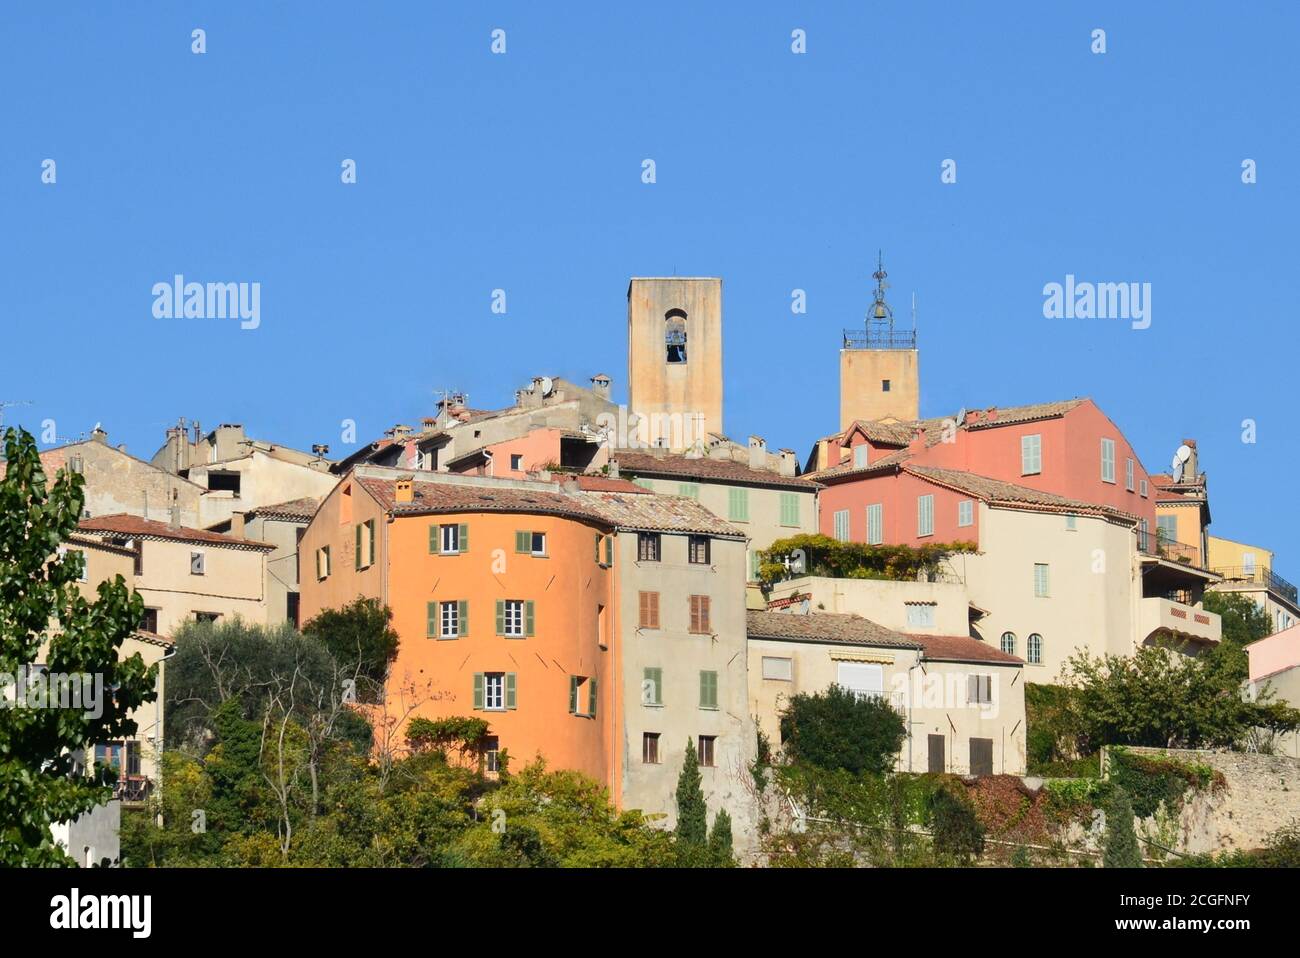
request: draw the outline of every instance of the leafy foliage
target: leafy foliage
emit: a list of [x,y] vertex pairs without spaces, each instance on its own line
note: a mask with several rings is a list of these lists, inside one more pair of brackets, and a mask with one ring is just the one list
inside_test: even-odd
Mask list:
[[1162,804],[1175,815],[1181,808],[1186,792],[1222,788],[1225,784],[1225,778],[1208,765],[1164,757],[1137,755],[1122,748],[1108,750],[1108,778],[1114,788],[1124,791],[1134,814],[1141,818],[1154,816]]
[[445,753],[453,745],[463,754],[476,749],[487,735],[491,725],[485,720],[471,717],[450,717],[434,720],[417,716],[409,721],[405,732],[408,747],[414,751],[431,749]]
[[703,847],[707,840],[707,809],[701,786],[701,777],[694,743],[688,738],[682,769],[680,773],[676,790],[677,819],[676,834],[679,845]]
[[790,577],[791,573],[782,560],[800,550],[805,560],[804,574],[837,578],[912,580],[939,572],[945,560],[956,554],[978,552],[975,542],[931,543],[918,547],[899,545],[873,545],[841,541],[822,534],[800,534],[775,541],[765,550],[760,551],[759,579],[762,587],[768,589],[776,583]]
[[1103,845],[1103,865],[1108,868],[1133,868],[1142,866],[1142,857],[1134,826],[1134,811],[1126,791],[1122,788],[1114,788],[1106,807],[1106,826]]
[[358,684],[358,699],[363,702],[375,702],[387,675],[388,667],[398,651],[399,636],[391,626],[392,611],[377,599],[360,597],[344,608],[324,610],[303,626],[303,633],[318,640],[344,669],[370,681]]
[[961,864],[966,864],[983,853],[985,836],[974,809],[967,797],[951,786],[935,790],[930,797],[929,808],[934,845],[936,850],[953,858]]
[[903,719],[885,698],[859,696],[837,684],[820,693],[801,693],[791,697],[779,720],[785,753],[790,760],[824,769],[843,769],[855,775],[863,772],[880,774],[892,767],[906,734]]
[[1249,666],[1245,646],[1272,633],[1272,621],[1267,611],[1255,603],[1249,596],[1239,593],[1206,592],[1202,605],[1206,610],[1221,615],[1222,641],[1208,653],[1227,676],[1241,682],[1248,678]]
[[49,825],[74,819],[111,798],[110,769],[83,776],[77,769],[77,754],[100,743],[135,735],[137,729],[129,711],[155,699],[156,667],[146,667],[139,653],[120,659],[120,648],[141,620],[144,605],[119,576],[98,586],[96,602],[87,602],[76,585],[85,559],[75,552],[58,555],[59,546],[75,532],[84,501],[82,476],[62,470],[49,486],[33,437],[23,429],[4,431],[5,471],[0,481],[0,673],[14,678],[33,663],[42,662],[50,676],[74,676],[103,681],[102,707],[38,707],[26,703],[0,709],[0,864],[8,866],[75,865],[53,842]]

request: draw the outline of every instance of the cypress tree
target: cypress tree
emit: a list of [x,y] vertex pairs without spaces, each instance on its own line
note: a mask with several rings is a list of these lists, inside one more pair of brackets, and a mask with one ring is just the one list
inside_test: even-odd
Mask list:
[[1105,810],[1105,830],[1103,852],[1103,866],[1109,868],[1127,868],[1142,867],[1142,858],[1134,826],[1134,814],[1130,800],[1125,790],[1117,786]]
[[693,742],[688,738],[685,756],[676,791],[677,816],[676,835],[679,843],[695,846],[705,846],[707,839],[707,809],[702,790],[697,754]]
[[718,867],[731,867],[735,865],[735,860],[733,852],[732,827],[730,816],[725,809],[720,809],[715,818],[713,826],[708,839],[709,852],[714,865]]

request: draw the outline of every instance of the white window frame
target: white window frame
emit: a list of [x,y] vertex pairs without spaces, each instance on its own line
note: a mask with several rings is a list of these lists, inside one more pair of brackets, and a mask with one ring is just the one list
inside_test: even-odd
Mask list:
[[[1046,563],[1034,563],[1034,597],[1050,598],[1050,564]],[[1040,578],[1040,569],[1041,571],[1041,581]]]
[[1115,484],[1115,440],[1103,437],[1101,441],[1101,481],[1111,484]]
[[1021,436],[1022,475],[1036,475],[1042,473],[1042,462],[1041,433]]
[[1131,458],[1126,458],[1126,465],[1125,470],[1126,482],[1125,484],[1126,490],[1131,492],[1135,490],[1135,461]]
[[525,618],[526,600],[512,599],[505,599],[503,606],[503,635],[511,637],[523,637],[525,633]]
[[934,628],[935,622],[935,603],[927,603],[911,602],[906,604],[906,619],[908,628]]
[[484,673],[484,681],[483,685],[484,695],[483,701],[485,710],[498,711],[505,711],[505,689],[506,685],[505,674],[500,672]]
[[1043,640],[1041,634],[1037,633],[1032,633],[1027,637],[1026,656],[1026,660],[1028,664],[1038,665],[1042,663],[1042,652]]
[[537,557],[543,557],[547,556],[546,541],[546,532],[534,531],[530,533],[530,545],[531,555]]
[[1012,655],[1016,655],[1017,637],[1012,631],[1005,631],[1000,638],[1000,648],[1002,652]]
[[[769,656],[763,656],[761,663],[762,680],[793,682],[793,659],[789,657]],[[769,663],[773,663],[773,667],[769,669]]]
[[455,523],[450,524],[441,524],[439,534],[440,554],[445,555],[459,554],[459,525]]
[[965,499],[958,502],[958,518],[957,523],[959,527],[969,527],[973,525],[973,500],[969,499]]
[[459,602],[454,601],[441,601],[439,608],[439,637],[444,639],[459,638]]
[[934,534],[934,494],[918,495],[917,504],[917,538]]
[[854,468],[863,468],[868,465],[869,447],[866,443],[861,443],[853,447],[853,462]]
[[834,538],[839,541],[846,542],[850,540],[850,521],[849,510],[844,509],[835,511],[833,515],[834,529]]
[[866,510],[867,532],[866,540],[869,545],[883,544],[883,503],[874,503],[868,505]]

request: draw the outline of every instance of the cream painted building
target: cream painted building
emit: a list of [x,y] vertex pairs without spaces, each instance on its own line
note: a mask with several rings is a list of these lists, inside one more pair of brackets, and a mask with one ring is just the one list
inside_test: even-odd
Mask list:
[[236,513],[226,531],[233,535],[267,543],[275,548],[265,559],[265,590],[267,609],[267,624],[273,626],[287,623],[299,628],[303,625],[299,612],[302,559],[299,552],[299,544],[319,505],[319,498],[308,497],[259,507],[245,513]]
[[169,637],[183,622],[197,620],[220,620],[238,617],[255,625],[268,623],[265,576],[266,555],[274,550],[272,545],[243,538],[125,515],[117,515],[82,520],[79,535],[135,551],[133,585],[146,605],[145,631]]
[[[738,851],[753,834],[757,818],[749,768],[756,755],[756,735],[749,708],[744,588],[745,542],[740,531],[703,512],[692,500],[648,495],[636,513],[626,513],[609,501],[601,508],[617,528],[616,559],[620,638],[616,649],[623,683],[622,805],[665,816],[662,823],[671,828],[676,819],[675,791],[688,739],[700,752],[702,784],[711,819],[722,806],[733,819]],[[690,521],[644,520],[666,511],[678,513]]]
[[[681,495],[695,499],[706,509],[744,533],[748,539],[743,580],[751,585],[758,582],[759,552],[777,540],[817,532],[817,484],[796,475],[794,452],[784,449],[775,455],[768,453],[763,439],[751,437],[748,450],[722,443],[708,455],[695,458],[659,450],[617,451],[613,453],[614,473],[658,494]],[[755,588],[750,590],[750,606],[762,608],[762,598]]]
[[1224,593],[1240,593],[1250,598],[1269,615],[1274,633],[1281,631],[1300,623],[1300,596],[1295,585],[1274,572],[1274,553],[1270,550],[1225,538],[1210,535],[1208,541],[1210,568],[1223,578],[1213,586],[1213,590]]
[[[1249,670],[1245,693],[1249,700],[1255,701],[1267,690],[1272,702],[1280,702],[1300,710],[1300,624],[1249,644],[1245,648],[1248,658]],[[1300,729],[1279,737],[1273,744],[1277,753],[1300,758]]]
[[895,764],[898,771],[1023,775],[1026,768],[1023,662],[969,636],[905,635],[856,615],[812,611],[805,614],[792,607],[782,612],[747,612],[750,709],[775,748],[781,746],[780,717],[794,695],[819,693],[835,683],[860,695],[884,698],[899,712],[908,733]]

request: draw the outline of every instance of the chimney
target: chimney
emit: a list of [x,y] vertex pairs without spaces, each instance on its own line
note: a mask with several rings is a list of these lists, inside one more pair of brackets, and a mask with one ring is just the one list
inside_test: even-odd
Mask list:
[[996,421],[997,417],[997,407],[993,406],[988,408],[986,416],[987,421]]
[[765,440],[759,437],[750,435],[749,440],[749,467],[754,470],[765,470],[767,467],[767,460]]
[[413,500],[413,476],[402,476],[396,479],[395,486],[395,502],[399,504],[410,504]]
[[908,451],[914,454],[925,451],[925,431],[918,429],[913,434],[908,446]]
[[608,400],[610,397],[612,379],[603,373],[591,377],[592,391],[601,398]]
[[127,447],[125,443],[117,445],[117,450],[123,453],[127,453]]
[[1195,482],[1198,476],[1198,454],[1197,443],[1195,439],[1188,439],[1184,438],[1182,443],[1191,449],[1191,455],[1185,465],[1184,470],[1184,482]]
[[563,478],[561,485],[563,491],[568,494],[577,494],[580,490],[580,486],[576,477],[571,476]]
[[180,506],[177,500],[174,498],[169,510],[169,527],[174,530],[180,528]]
[[231,516],[231,520],[229,534],[236,537],[245,537],[246,518],[244,513],[234,512]]
[[610,478],[616,479],[620,478],[619,464],[617,459],[611,458],[608,462],[608,469],[606,474]]
[[794,451],[788,448],[784,448],[778,451],[780,456],[779,474],[784,477],[794,477],[797,473],[797,466],[796,455]]
[[100,443],[107,444],[107,440],[108,434],[98,423],[90,435],[92,440]]

